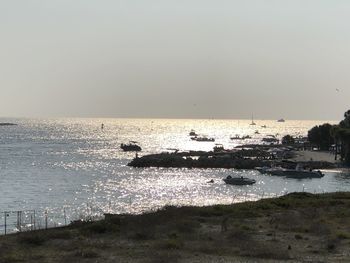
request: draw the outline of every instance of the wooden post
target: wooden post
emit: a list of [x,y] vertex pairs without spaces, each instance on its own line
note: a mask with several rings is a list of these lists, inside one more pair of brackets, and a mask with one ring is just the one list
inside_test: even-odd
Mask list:
[[67,224],[66,211],[64,206],[64,215],[65,227]]
[[21,232],[22,218],[22,211],[19,211],[19,231]]
[[47,210],[45,210],[45,229],[49,228],[48,227],[48,219]]
[[4,212],[4,233],[6,236],[7,232],[7,212]]
[[34,230],[36,230],[36,213],[34,209],[33,211],[33,215],[34,219],[33,217],[33,222]]

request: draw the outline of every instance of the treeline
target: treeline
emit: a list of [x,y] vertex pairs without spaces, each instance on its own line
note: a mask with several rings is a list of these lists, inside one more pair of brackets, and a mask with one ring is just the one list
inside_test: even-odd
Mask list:
[[309,142],[321,150],[329,150],[330,148],[334,148],[335,154],[340,153],[341,160],[345,162],[346,164],[350,165],[350,110],[344,113],[344,119],[340,123],[336,125],[332,125],[327,123],[313,127],[312,129],[308,131],[308,138]]

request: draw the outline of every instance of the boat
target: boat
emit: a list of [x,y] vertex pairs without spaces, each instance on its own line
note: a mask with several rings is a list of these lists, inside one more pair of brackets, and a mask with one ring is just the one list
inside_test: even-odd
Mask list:
[[210,138],[205,136],[194,136],[196,137],[191,137],[191,140],[194,140],[200,142],[214,142],[215,140],[214,138]]
[[238,135],[233,136],[235,137],[230,137],[231,140],[240,140],[251,139],[251,136],[247,135],[241,137]]
[[261,128],[267,128],[267,126],[266,125],[262,125]]
[[257,130],[256,129],[255,134],[259,134],[261,133]]
[[129,144],[126,144],[122,143],[120,147],[122,147],[120,148],[124,150],[122,151],[141,151],[142,149],[139,145],[138,146],[136,141],[130,141]]
[[285,172],[287,169],[280,167],[274,167],[266,169],[265,170],[265,171],[261,173],[269,174],[275,176],[285,176]]
[[284,173],[287,178],[301,179],[308,178],[321,178],[325,175],[319,170],[316,171],[312,170],[289,170],[289,169],[284,172]]
[[257,182],[253,179],[247,178],[242,176],[240,177],[233,177],[229,175],[225,178],[223,180],[226,184],[237,185],[251,185],[255,183]]
[[277,122],[284,122],[286,121],[282,118],[280,119],[278,119]]
[[262,139],[263,142],[270,143],[279,143],[279,139],[277,139],[275,135],[268,135]]
[[265,174],[269,174],[275,176],[284,176],[288,178],[302,179],[309,178],[322,178],[324,175],[321,171],[317,170],[318,171],[303,169],[301,165],[298,164],[295,169],[287,169],[280,167],[271,167],[273,168],[265,167],[256,167],[255,169],[259,171],[260,173]]
[[252,121],[250,125],[256,125],[256,124],[253,119],[253,114],[252,117]]
[[189,134],[189,136],[198,136],[198,134],[195,134],[197,133],[193,130],[191,130]]

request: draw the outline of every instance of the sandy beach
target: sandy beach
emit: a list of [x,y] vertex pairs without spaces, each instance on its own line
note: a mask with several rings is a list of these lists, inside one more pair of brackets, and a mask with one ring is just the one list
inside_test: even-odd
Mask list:
[[340,163],[339,160],[340,159],[336,160],[334,154],[330,152],[318,151],[311,151],[305,150],[307,151],[295,151],[295,157],[290,160],[292,160],[298,162],[317,161],[321,161],[333,163]]

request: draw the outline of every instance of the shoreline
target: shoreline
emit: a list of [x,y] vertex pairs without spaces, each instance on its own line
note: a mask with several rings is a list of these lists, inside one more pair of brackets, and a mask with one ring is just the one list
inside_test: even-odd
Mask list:
[[293,193],[280,197],[228,205],[218,205],[203,207],[167,207],[155,212],[138,215],[107,215],[105,219],[100,221],[75,223],[67,227],[14,234],[0,237],[0,262],[16,262],[20,261],[31,262],[108,262],[270,262],[299,262],[308,257],[308,262],[344,262],[350,259],[350,191],[324,194]]

